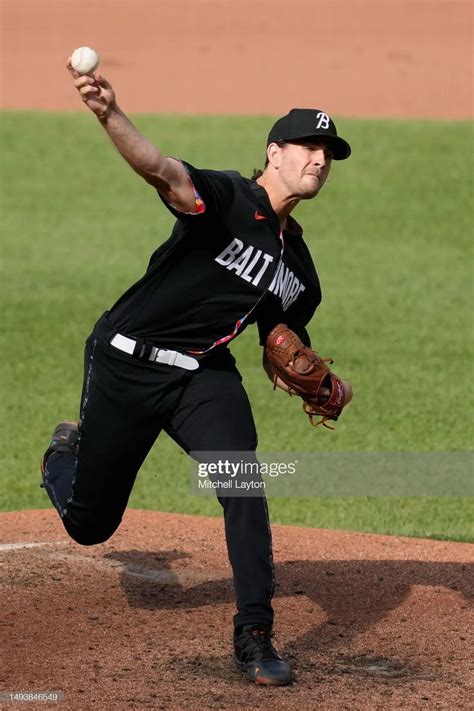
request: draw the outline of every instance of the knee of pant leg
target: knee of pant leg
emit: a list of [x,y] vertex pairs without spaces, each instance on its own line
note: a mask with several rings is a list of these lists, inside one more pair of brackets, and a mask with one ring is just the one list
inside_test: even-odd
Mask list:
[[99,544],[104,542],[110,538],[113,532],[106,532],[74,531],[68,530],[69,535],[72,537],[75,542],[81,545],[86,546],[90,546]]
[[71,522],[66,519],[62,519],[66,530],[74,541],[81,545],[88,546],[102,543],[109,539],[117,529],[120,522],[105,525],[97,524],[97,522],[87,525],[84,524],[78,525]]

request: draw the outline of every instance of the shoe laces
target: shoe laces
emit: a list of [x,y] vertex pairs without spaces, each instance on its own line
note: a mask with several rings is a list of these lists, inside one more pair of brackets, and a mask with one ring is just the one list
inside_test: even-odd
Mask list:
[[244,642],[243,649],[244,653],[253,655],[258,654],[261,660],[268,659],[280,658],[273,646],[271,641],[274,637],[273,631],[256,627],[246,630],[247,634]]

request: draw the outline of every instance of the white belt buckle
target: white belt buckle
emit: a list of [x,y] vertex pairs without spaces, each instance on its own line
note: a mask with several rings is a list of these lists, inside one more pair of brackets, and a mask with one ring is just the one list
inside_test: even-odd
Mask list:
[[[198,369],[199,365],[198,361],[194,358],[174,350],[164,349],[153,346],[148,360],[155,362],[183,368],[189,370],[194,370]],[[117,333],[110,341],[111,345],[120,350],[132,356],[136,345],[136,340]]]
[[161,349],[153,347],[150,356],[150,360],[171,366],[177,366],[189,370],[196,370],[200,365],[196,359],[173,350]]

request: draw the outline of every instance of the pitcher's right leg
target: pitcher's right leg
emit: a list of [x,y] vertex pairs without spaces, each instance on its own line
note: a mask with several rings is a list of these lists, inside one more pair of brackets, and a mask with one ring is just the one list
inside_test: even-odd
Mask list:
[[44,486],[68,533],[77,543],[90,545],[106,541],[120,524],[138,471],[164,424],[180,397],[184,375],[181,369],[159,364],[146,366],[129,359],[116,356],[114,352],[94,339],[89,339],[86,353],[85,374],[79,425],[69,422],[58,425],[44,458],[43,470]]

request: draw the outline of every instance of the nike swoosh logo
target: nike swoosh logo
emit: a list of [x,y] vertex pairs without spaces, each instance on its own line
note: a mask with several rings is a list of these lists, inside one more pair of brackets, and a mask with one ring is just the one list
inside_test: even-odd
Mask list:
[[262,215],[257,211],[255,211],[255,219],[258,220],[262,220],[266,219],[266,216]]

